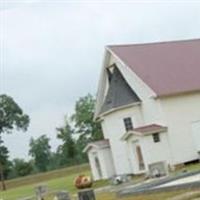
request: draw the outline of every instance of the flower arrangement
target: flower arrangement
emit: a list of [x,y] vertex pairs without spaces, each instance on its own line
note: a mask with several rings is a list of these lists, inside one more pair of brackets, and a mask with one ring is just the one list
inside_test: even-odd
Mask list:
[[77,189],[82,189],[91,188],[93,183],[93,182],[90,176],[83,175],[79,175],[79,176],[75,178],[74,184]]

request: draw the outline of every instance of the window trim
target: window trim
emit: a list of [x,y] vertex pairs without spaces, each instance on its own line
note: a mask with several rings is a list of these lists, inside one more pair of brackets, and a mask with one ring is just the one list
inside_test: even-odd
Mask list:
[[124,127],[126,131],[126,132],[131,131],[134,129],[132,117],[126,117],[122,119],[124,120],[123,121]]

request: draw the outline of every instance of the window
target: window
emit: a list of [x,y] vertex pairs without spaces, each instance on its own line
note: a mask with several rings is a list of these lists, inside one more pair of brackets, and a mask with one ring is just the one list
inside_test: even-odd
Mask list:
[[128,118],[124,118],[124,123],[126,131],[134,130],[133,129],[133,127],[132,120],[129,116]]
[[160,142],[160,134],[158,133],[156,133],[151,136],[153,136],[153,140],[155,144],[156,143]]

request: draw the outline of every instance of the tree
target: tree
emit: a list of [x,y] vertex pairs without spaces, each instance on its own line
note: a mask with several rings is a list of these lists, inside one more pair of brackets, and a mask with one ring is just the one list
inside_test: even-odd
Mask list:
[[103,139],[103,135],[100,123],[95,121],[94,120],[95,103],[96,101],[91,94],[89,94],[85,96],[78,99],[75,106],[75,113],[71,116],[71,120],[72,120],[75,126],[75,132],[79,134],[79,137],[77,141],[76,140],[77,159],[79,162],[83,162],[87,161],[87,155],[82,152],[85,146],[90,142]]
[[78,161],[78,164],[84,163],[88,161],[88,158],[86,153],[83,153],[83,149],[86,147],[90,140],[84,135],[80,135],[77,141],[76,142],[76,149],[77,153],[76,157]]
[[27,162],[22,159],[14,159],[12,163],[12,170],[15,177],[24,176],[31,174],[33,170],[33,167],[31,162]]
[[94,121],[94,120],[95,100],[91,94],[89,94],[85,96],[80,98],[76,103],[75,108],[75,112],[72,116],[72,120],[75,122],[75,126],[77,130],[81,135],[85,135],[89,140],[94,141],[99,140],[103,138],[103,132],[102,134],[101,126],[99,122]]
[[10,97],[6,95],[0,95],[0,134],[5,133],[11,133],[11,132],[15,127],[17,130],[21,130],[26,131],[28,127],[30,121],[28,115],[24,114],[23,111],[15,101]]
[[5,171],[8,161],[8,156],[9,158],[8,153],[9,153],[7,148],[3,145],[3,142],[0,136],[0,162],[1,160],[0,165],[0,179],[2,183],[2,190],[5,190],[6,188],[5,182],[4,181],[5,177],[5,173],[6,169]]
[[53,170],[57,169],[61,167],[61,163],[60,165],[61,161],[61,159],[62,155],[58,152],[51,152],[50,159],[48,167],[48,170]]
[[58,151],[61,157],[60,163],[61,165],[65,165],[71,163],[73,163],[75,159],[76,153],[76,147],[75,142],[73,137],[74,131],[69,122],[67,118],[65,120],[65,125],[62,127],[56,129],[57,131],[57,138],[61,140],[62,140],[63,144],[59,146]]
[[[13,129],[21,130],[26,131],[28,127],[29,123],[29,116],[25,114],[24,113],[22,109],[19,106],[13,99],[13,98],[3,94],[4,95],[0,95],[0,136],[4,133],[11,133]],[[4,175],[3,170],[5,167],[4,159],[7,158],[4,156],[8,155],[8,151],[7,148],[2,145],[3,141],[1,139],[1,152],[2,154],[0,158],[0,171],[1,175],[2,189],[5,190],[6,190],[6,186],[4,182]]]
[[47,171],[49,162],[50,162],[51,151],[51,146],[49,144],[50,139],[47,136],[43,135],[36,139],[31,138],[30,142],[30,146],[29,155],[31,155],[33,158],[35,162],[35,165],[38,170],[38,171],[42,172]]

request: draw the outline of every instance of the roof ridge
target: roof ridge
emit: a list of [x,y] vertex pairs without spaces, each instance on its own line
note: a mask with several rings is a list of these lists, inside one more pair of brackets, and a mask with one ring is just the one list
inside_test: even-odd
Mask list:
[[124,44],[110,45],[106,45],[106,48],[119,47],[124,47],[135,46],[152,45],[161,44],[170,43],[189,42],[193,41],[200,40],[200,37],[196,38],[186,39],[176,40],[172,40],[158,41],[146,42],[140,43]]

